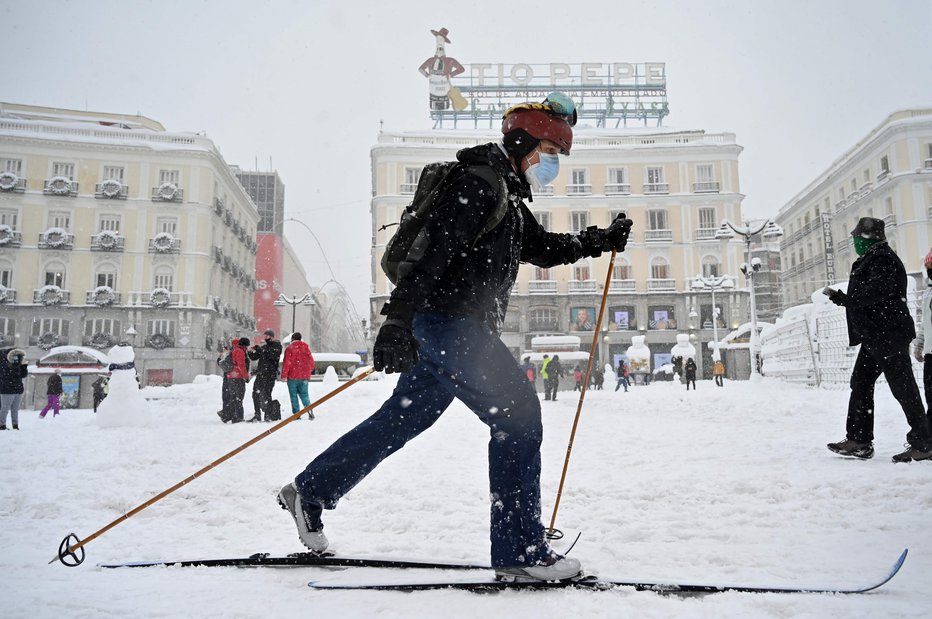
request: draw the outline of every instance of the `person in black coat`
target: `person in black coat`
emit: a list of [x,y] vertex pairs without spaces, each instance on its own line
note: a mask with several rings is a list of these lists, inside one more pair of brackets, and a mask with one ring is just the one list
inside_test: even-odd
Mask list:
[[884,220],[865,217],[860,219],[852,233],[855,251],[860,257],[854,262],[849,278],[847,293],[829,288],[823,290],[835,304],[845,308],[850,346],[861,345],[850,379],[851,394],[849,401],[845,441],[827,444],[830,450],[841,455],[867,459],[873,456],[874,385],[879,375],[884,374],[892,393],[902,407],[910,427],[907,450],[892,457],[895,462],[932,459],[932,427],[924,409],[917,383],[912,372],[909,345],[916,335],[913,319],[906,304],[907,290],[907,275],[903,263],[886,242]]
[[556,401],[560,378],[565,375],[565,371],[559,359],[559,355],[554,355],[547,367],[548,378],[545,381],[545,399]]
[[282,346],[280,342],[274,339],[275,333],[271,328],[264,332],[265,339],[263,344],[251,348],[248,353],[249,358],[257,361],[256,376],[254,383],[252,395],[254,406],[254,416],[247,421],[253,422],[261,421],[263,411],[265,415],[265,421],[273,421],[281,419],[279,402],[272,400],[272,390],[278,378],[279,368],[279,362],[282,352]]
[[11,413],[12,429],[19,430],[18,414],[24,391],[23,380],[28,374],[27,365],[24,361],[25,352],[20,349],[8,348],[0,350],[0,430],[6,430],[7,412]]
[[688,391],[691,383],[694,391],[696,388],[696,378],[697,366],[694,360],[690,356],[687,360],[684,367],[684,373],[686,385]]

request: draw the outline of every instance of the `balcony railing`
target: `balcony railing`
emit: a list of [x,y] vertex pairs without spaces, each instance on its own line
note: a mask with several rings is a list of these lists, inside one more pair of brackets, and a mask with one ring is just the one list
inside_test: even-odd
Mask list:
[[631,188],[630,184],[624,183],[613,183],[605,185],[605,195],[630,195],[631,191]]
[[519,323],[515,322],[504,322],[503,325],[503,332],[515,333],[520,332],[520,327]]
[[650,242],[673,242],[673,233],[671,229],[654,229],[645,231],[645,241]]
[[529,332],[544,332],[551,333],[560,331],[557,321],[530,320],[528,326]]
[[596,280],[572,280],[568,282],[568,293],[593,293],[597,291],[597,284]]
[[718,228],[697,228],[695,231],[695,240],[699,241],[710,240],[715,240]]
[[12,304],[16,302],[17,293],[16,289],[8,288],[0,288],[0,304]]
[[557,282],[554,280],[531,280],[529,283],[529,293],[533,294],[556,293],[557,291]]
[[0,173],[0,192],[24,193],[27,185],[27,179],[10,172]]
[[932,169],[932,158],[930,158],[924,160],[924,169]]
[[164,183],[159,186],[152,188],[151,199],[153,201],[178,202],[183,202],[183,198],[184,190],[173,183]]
[[888,179],[890,175],[890,171],[888,170],[881,170],[881,172],[877,175],[876,179],[878,183],[882,182]]
[[882,218],[885,223],[885,228],[888,229],[894,228],[897,224],[896,218],[895,214],[888,214]]
[[9,248],[20,247],[22,243],[22,232],[11,230],[2,230],[0,233],[0,248]]
[[128,196],[128,186],[118,181],[110,180],[95,185],[95,198],[102,199],[120,199],[125,200]]
[[612,279],[610,283],[610,292],[636,292],[636,280],[632,279]]
[[70,233],[63,233],[54,232],[52,233],[43,233],[39,235],[38,248],[43,249],[72,250],[74,247],[74,235]]
[[705,181],[693,183],[693,193],[719,193],[720,189],[720,183],[717,181]]
[[75,197],[78,193],[79,183],[62,176],[59,176],[44,180],[43,194],[64,197]]
[[592,193],[592,184],[566,184],[566,191],[567,195],[588,195]]
[[33,303],[45,305],[64,305],[70,303],[70,291],[66,290],[50,290],[47,288],[34,289]]
[[221,198],[215,196],[214,201],[214,213],[219,216],[222,216],[225,210],[224,204]]
[[91,251],[123,252],[125,247],[125,237],[116,234],[108,233],[99,233],[91,236]]
[[148,248],[148,253],[177,254],[181,252],[181,240],[176,238],[168,239],[153,238],[149,239]]
[[155,295],[153,300],[153,291],[133,291],[128,293],[126,305],[133,306],[174,307],[181,306],[179,307],[191,306],[193,303],[193,292],[169,292],[168,295],[167,303],[163,303],[164,299],[160,294]]
[[414,194],[417,187],[416,183],[413,184],[409,183],[403,183],[400,187],[400,194]]
[[676,279],[647,279],[648,289],[649,292],[669,291],[676,291]]
[[644,186],[644,194],[669,194],[669,183],[646,183]]
[[95,290],[89,290],[86,292],[85,303],[87,305],[106,306],[113,305],[120,305],[121,301],[121,293],[116,291],[109,291],[109,294],[103,293],[99,293]]
[[537,189],[533,190],[534,194],[540,196],[550,196],[554,195],[554,189],[552,185],[547,185],[541,189]]

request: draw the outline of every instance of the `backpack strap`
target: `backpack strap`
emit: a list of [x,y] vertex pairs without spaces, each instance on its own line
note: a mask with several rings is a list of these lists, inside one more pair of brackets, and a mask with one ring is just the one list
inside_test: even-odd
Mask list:
[[496,207],[490,215],[482,229],[477,235],[477,239],[493,229],[501,222],[507,212],[508,200],[508,190],[503,176],[497,173],[493,167],[489,165],[472,164],[467,167],[467,172],[475,175],[486,181],[494,189],[496,200]]

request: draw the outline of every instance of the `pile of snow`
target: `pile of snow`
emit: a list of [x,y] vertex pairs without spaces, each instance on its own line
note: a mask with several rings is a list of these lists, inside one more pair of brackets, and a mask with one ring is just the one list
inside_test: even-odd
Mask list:
[[[64,410],[59,418],[39,420],[35,411],[21,411],[21,431],[0,432],[0,516],[0,565],[5,581],[0,609],[4,617],[290,617],[467,618],[497,616],[546,618],[585,617],[928,617],[930,606],[928,575],[932,573],[932,536],[928,524],[932,501],[932,463],[892,464],[888,458],[900,450],[908,426],[885,385],[877,388],[875,459],[866,462],[845,460],[826,451],[824,443],[843,438],[847,392],[810,389],[766,379],[756,383],[699,381],[696,392],[672,382],[587,392],[556,525],[573,537],[584,534],[572,552],[590,572],[618,577],[797,586],[859,585],[883,573],[905,546],[911,550],[902,572],[879,592],[859,596],[726,594],[681,598],[628,589],[598,593],[572,590],[477,595],[453,590],[407,594],[312,591],[305,586],[310,580],[363,578],[362,570],[193,568],[103,570],[95,564],[108,561],[242,556],[258,552],[284,554],[303,550],[290,517],[275,503],[275,494],[319,452],[374,411],[395,385],[395,374],[380,381],[359,382],[315,410],[316,421],[296,420],[89,543],[85,563],[76,568],[48,564],[66,533],[84,538],[272,426],[264,424],[220,424],[220,379],[143,391],[155,426],[99,429],[90,410]],[[387,460],[323,517],[333,550],[347,555],[488,561],[488,429],[457,400],[432,428]],[[545,523],[549,523],[578,398],[566,390],[557,402],[543,402],[542,493]],[[273,393],[289,411],[286,385],[277,382]],[[311,399],[323,397],[330,385],[311,383]],[[245,405],[247,418],[253,415],[249,384]]]

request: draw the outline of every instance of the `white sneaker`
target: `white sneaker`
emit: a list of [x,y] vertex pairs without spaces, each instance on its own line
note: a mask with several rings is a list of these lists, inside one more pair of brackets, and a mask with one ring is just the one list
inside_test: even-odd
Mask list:
[[323,531],[323,525],[321,520],[322,506],[316,503],[304,504],[293,482],[284,486],[280,491],[277,498],[280,506],[291,514],[296,524],[300,540],[311,551],[321,553],[327,549],[329,542]]
[[507,568],[496,568],[496,579],[503,581],[558,581],[570,579],[581,574],[581,562],[576,559],[553,554],[550,558],[543,560],[536,565]]

